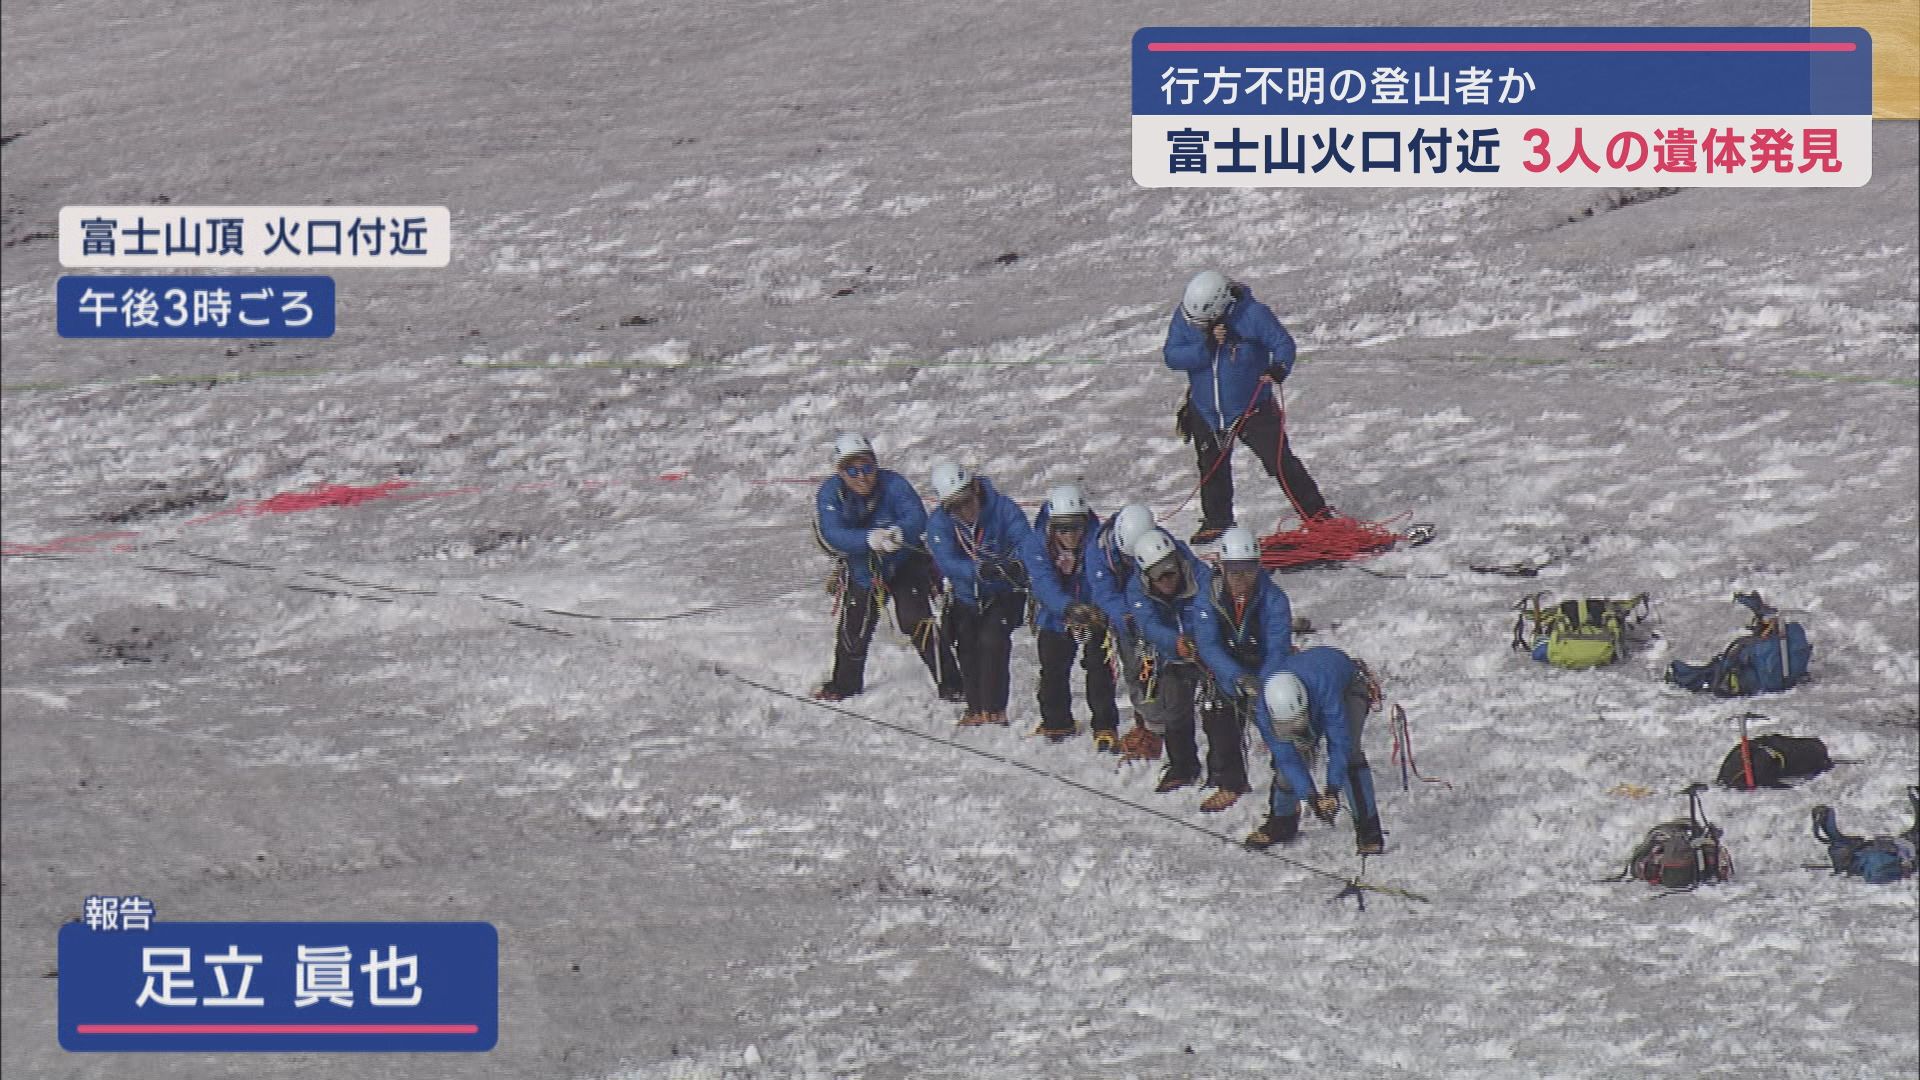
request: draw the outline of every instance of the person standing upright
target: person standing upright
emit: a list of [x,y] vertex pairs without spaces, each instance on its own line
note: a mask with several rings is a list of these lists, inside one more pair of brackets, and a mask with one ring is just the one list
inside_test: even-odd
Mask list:
[[1301,522],[1311,522],[1330,512],[1314,479],[1292,451],[1272,388],[1290,375],[1297,354],[1294,339],[1266,305],[1255,299],[1247,286],[1233,282],[1218,271],[1206,270],[1192,278],[1171,319],[1163,354],[1165,365],[1188,376],[1188,394],[1176,417],[1180,433],[1194,442],[1201,477],[1202,524],[1190,540],[1195,544],[1211,543],[1236,523],[1230,455],[1235,437],[1253,451],[1269,475],[1276,478]]

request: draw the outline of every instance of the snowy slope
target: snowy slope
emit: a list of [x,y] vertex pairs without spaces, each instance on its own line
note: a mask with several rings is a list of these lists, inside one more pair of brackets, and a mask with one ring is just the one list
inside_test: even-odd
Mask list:
[[[268,10],[206,0],[163,20],[73,2],[5,12],[4,448],[4,1069],[24,1076],[1033,1077],[1913,1075],[1920,1063],[1916,884],[1869,888],[1813,871],[1806,808],[1827,801],[1862,832],[1904,827],[1903,787],[1920,777],[1920,274],[1914,124],[1878,124],[1874,183],[1852,191],[1158,193],[1130,184],[1123,133],[1126,35],[1170,16],[1148,7],[741,5],[682,14],[616,3],[341,6],[284,26]],[[918,485],[937,457],[958,457],[1029,503],[1071,478],[1106,510],[1137,497],[1191,529],[1192,456],[1170,431],[1180,383],[1157,360],[1167,312],[1187,274],[1216,262],[1251,280],[1303,343],[1287,398],[1296,446],[1336,505],[1361,517],[1436,521],[1433,546],[1280,579],[1315,635],[1370,659],[1410,714],[1422,771],[1453,782],[1402,792],[1380,722],[1367,732],[1391,848],[1364,880],[1426,898],[1336,896],[1359,867],[1345,820],[1271,859],[1237,849],[1262,800],[1203,817],[1196,794],[1152,795],[1154,771],[1031,738],[1032,644],[1017,637],[1013,729],[958,732],[895,629],[883,629],[855,717],[753,687],[803,693],[829,662],[829,609],[808,515],[832,436],[861,429]],[[168,918],[488,919],[504,939],[502,1044],[485,1057],[63,1055],[53,1040],[53,935],[89,892],[147,894]],[[443,273],[341,275],[342,333],[325,344],[59,342],[46,318],[56,261],[39,231],[65,203],[151,200],[445,202],[455,209],[455,264]],[[1668,659],[1705,660],[1739,628],[1732,591],[1757,588],[1812,628],[1816,682],[1751,706],[1855,763],[1793,791],[1708,796],[1740,871],[1724,888],[1664,897],[1636,884],[1597,884],[1733,743],[1736,706],[1661,685]],[[1654,595],[1658,637],[1620,668],[1549,671],[1506,648],[1513,601],[1538,590]],[[1397,8],[1183,9],[1180,22],[1401,22]],[[1631,24],[1672,19],[1671,6],[1580,4],[1531,20]],[[1242,519],[1274,522],[1283,500],[1241,465]],[[1532,582],[1469,573],[1468,562],[1555,557]],[[1797,21],[1803,8],[1687,11],[1697,23]],[[1438,25],[1504,22],[1482,3],[1425,14]],[[160,62],[170,48],[226,58],[188,76]]]

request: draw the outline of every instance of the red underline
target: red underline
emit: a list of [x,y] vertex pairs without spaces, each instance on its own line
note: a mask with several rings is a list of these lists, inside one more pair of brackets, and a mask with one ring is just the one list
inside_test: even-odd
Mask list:
[[179,1034],[212,1035],[237,1034],[478,1034],[477,1024],[78,1024],[75,1029],[80,1035]]
[[1853,52],[1858,46],[1851,42],[1365,42],[1149,42],[1148,52]]

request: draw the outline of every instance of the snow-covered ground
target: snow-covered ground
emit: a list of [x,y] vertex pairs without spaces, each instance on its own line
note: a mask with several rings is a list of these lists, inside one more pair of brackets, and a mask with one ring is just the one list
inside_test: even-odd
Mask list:
[[[4,1068],[9,1076],[645,1077],[1912,1076],[1920,1067],[1920,927],[1915,883],[1873,888],[1817,872],[1806,809],[1826,801],[1860,832],[1905,827],[1904,786],[1920,778],[1920,249],[1915,124],[1879,122],[1869,187],[1826,191],[1159,192],[1133,186],[1126,161],[1126,40],[1142,24],[1404,23],[1396,5],[1198,6],[752,3],[680,9],[589,0],[547,6],[423,0],[300,11],[204,0],[153,12],[72,0],[5,10],[4,437]],[[1181,384],[1157,359],[1168,310],[1189,273],[1211,264],[1248,279],[1302,341],[1287,401],[1296,445],[1335,504],[1359,517],[1437,522],[1432,546],[1280,578],[1314,635],[1371,660],[1409,714],[1422,771],[1453,783],[1402,790],[1382,722],[1367,732],[1390,843],[1364,880],[1424,896],[1336,897],[1359,867],[1345,820],[1268,859],[1238,849],[1262,802],[1201,816],[1196,792],[1152,795],[1154,771],[1033,738],[1031,638],[1016,638],[1014,728],[958,732],[896,630],[882,630],[855,718],[754,688],[805,692],[829,663],[829,604],[808,515],[832,436],[860,429],[917,485],[937,457],[960,458],[1024,501],[1078,479],[1104,510],[1139,497],[1190,531],[1194,464],[1170,427]],[[502,1038],[487,1056],[69,1056],[54,1041],[54,935],[89,892],[141,892],[173,919],[486,919],[503,934]],[[53,337],[53,221],[61,204],[148,202],[449,204],[455,257],[446,271],[340,273],[340,333],[329,342],[95,343]],[[1739,868],[1731,885],[1666,897],[1610,876],[1647,827],[1685,810],[1674,791],[1712,775],[1746,706],[1854,761],[1794,791],[1707,796]],[[1667,660],[1709,658],[1740,626],[1733,590],[1758,589],[1811,627],[1817,680],[1787,695],[1736,705],[1662,685]],[[1512,603],[1534,588],[1565,595],[1652,593],[1657,637],[1619,668],[1550,671],[1508,649]],[[1579,4],[1535,8],[1527,23],[1798,23],[1804,5]],[[1507,9],[1478,0],[1422,6],[1436,26],[1507,23]],[[1283,500],[1241,462],[1242,520],[1275,522]],[[1531,582],[1471,573],[1467,564],[1550,556]],[[280,497],[351,486],[336,506]]]

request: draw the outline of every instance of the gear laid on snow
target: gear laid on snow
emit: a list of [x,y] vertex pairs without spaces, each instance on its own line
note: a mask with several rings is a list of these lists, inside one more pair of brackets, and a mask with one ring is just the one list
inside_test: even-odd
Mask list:
[[1775,733],[1751,737],[1748,730],[1748,721],[1769,719],[1753,712],[1736,717],[1740,726],[1740,741],[1724,758],[1715,781],[1722,786],[1743,790],[1762,788],[1788,788],[1786,781],[1811,778],[1827,771],[1835,764],[1824,741],[1816,737],[1798,737]]
[[1294,529],[1274,533],[1261,539],[1261,562],[1265,568],[1286,571],[1300,570],[1322,565],[1349,562],[1384,553],[1400,545],[1414,547],[1430,542],[1436,534],[1434,526],[1422,523],[1412,524],[1402,531],[1396,531],[1379,522],[1362,521],[1341,515],[1329,508],[1317,516],[1304,520]]
[[1692,784],[1683,793],[1689,798],[1689,819],[1666,822],[1652,828],[1629,857],[1625,871],[1610,880],[1617,881],[1630,877],[1671,890],[1689,890],[1703,884],[1717,884],[1733,877],[1733,863],[1722,842],[1722,830],[1705,818],[1699,795],[1708,789],[1705,784]]
[[1755,592],[1734,593],[1734,600],[1751,613],[1746,631],[1709,663],[1697,666],[1674,660],[1669,667],[1666,680],[1689,690],[1710,692],[1725,697],[1784,692],[1806,679],[1813,648],[1802,624],[1788,621]]
[[1897,882],[1916,873],[1917,861],[1916,849],[1920,844],[1920,787],[1908,786],[1907,797],[1914,822],[1903,833],[1869,838],[1846,834],[1838,828],[1836,811],[1831,806],[1821,805],[1812,808],[1812,827],[1815,838],[1826,845],[1833,874],[1855,876],[1870,884],[1888,884]]
[[[1512,648],[1530,653],[1533,659],[1556,666],[1577,670],[1611,664],[1624,658],[1630,632],[1652,615],[1649,594],[1643,593],[1624,599],[1587,598],[1566,600],[1553,604],[1542,604],[1544,592],[1525,597],[1514,607],[1519,612],[1514,625]],[[1528,641],[1525,634],[1529,622],[1533,630],[1533,639]]]

